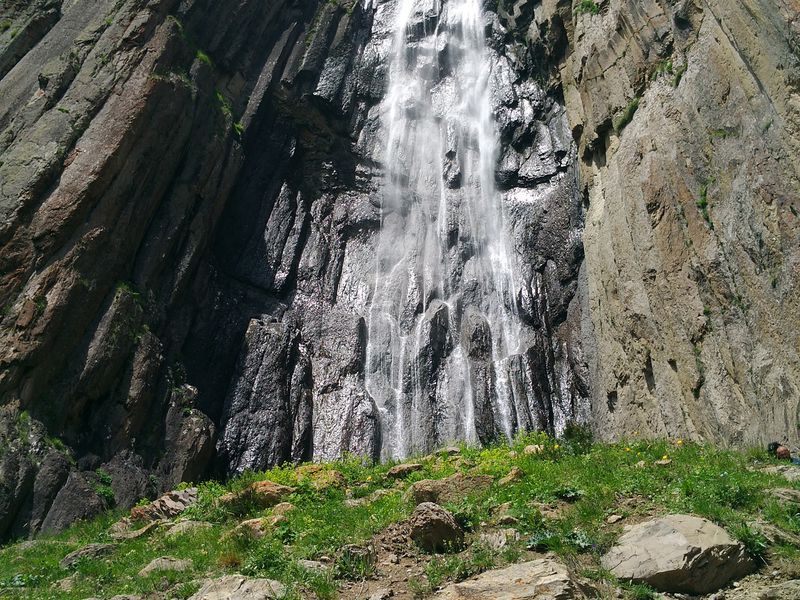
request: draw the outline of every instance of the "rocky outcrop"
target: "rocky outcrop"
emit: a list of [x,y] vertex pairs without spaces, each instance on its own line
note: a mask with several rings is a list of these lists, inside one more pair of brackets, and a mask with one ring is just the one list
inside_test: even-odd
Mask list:
[[579,148],[582,190],[586,205],[585,256],[581,285],[584,296],[584,341],[591,373],[592,423],[607,440],[636,431],[745,445],[785,439],[797,440],[800,409],[800,356],[797,254],[799,234],[800,54],[797,2],[758,1],[745,5],[723,1],[603,0],[597,13],[572,11],[569,2],[544,2],[527,33],[542,44],[552,28],[562,29],[569,48],[557,71],[571,129]]
[[723,529],[707,520],[689,515],[672,515],[627,527],[615,545],[602,559],[602,565],[621,580],[647,584],[661,591],[706,594],[717,590],[731,581],[742,577],[755,570],[755,564],[748,556],[743,545],[732,538]]

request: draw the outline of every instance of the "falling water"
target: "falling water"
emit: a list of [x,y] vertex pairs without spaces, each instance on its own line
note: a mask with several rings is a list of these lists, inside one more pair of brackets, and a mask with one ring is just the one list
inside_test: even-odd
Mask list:
[[385,175],[373,297],[368,316],[367,387],[381,413],[384,457],[401,457],[455,439],[478,441],[489,427],[496,436],[512,436],[514,421],[507,362],[510,356],[521,351],[519,320],[515,303],[515,267],[504,225],[501,199],[494,186],[498,138],[489,100],[491,66],[486,47],[483,16],[479,0],[398,0],[387,95],[384,102]]

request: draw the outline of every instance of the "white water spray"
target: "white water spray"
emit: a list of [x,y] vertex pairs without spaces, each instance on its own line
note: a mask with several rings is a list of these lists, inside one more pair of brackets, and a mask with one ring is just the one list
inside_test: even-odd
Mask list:
[[504,225],[501,198],[494,185],[498,138],[489,95],[491,69],[484,32],[484,19],[479,0],[398,0],[387,95],[384,101],[385,174],[373,296],[368,316],[369,342],[367,352],[366,386],[381,411],[384,457],[401,457],[453,439],[477,441],[475,377],[472,372],[464,325],[466,315],[475,315],[492,333],[486,363],[489,367],[492,415],[497,433],[510,437],[514,430],[513,405],[506,358],[521,351],[519,321],[516,304],[515,267]]

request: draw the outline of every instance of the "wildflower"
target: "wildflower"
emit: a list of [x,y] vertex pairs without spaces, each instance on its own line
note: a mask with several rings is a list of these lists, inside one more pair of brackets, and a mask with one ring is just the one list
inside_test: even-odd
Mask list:
[[666,453],[662,458],[662,460],[669,460],[669,457]]
[[675,442],[677,446],[682,446],[684,442],[683,441],[682,439],[679,439]]
[[365,479],[368,481],[372,481],[372,476],[369,476]]
[[631,452],[631,448],[630,447],[626,447],[625,450],[627,452]]
[[560,445],[556,443],[554,446],[554,450],[558,450],[560,447]]

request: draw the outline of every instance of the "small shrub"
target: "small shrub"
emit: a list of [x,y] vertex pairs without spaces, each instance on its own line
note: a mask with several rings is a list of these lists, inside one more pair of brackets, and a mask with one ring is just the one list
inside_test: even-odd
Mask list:
[[700,193],[700,198],[696,201],[696,205],[701,212],[702,215],[707,224],[713,229],[713,225],[711,221],[709,212],[708,211],[709,204],[708,199],[708,191],[709,183],[705,183],[701,188]]
[[621,133],[624,128],[630,123],[639,106],[639,98],[633,98],[629,103],[615,118],[613,123],[614,129],[617,134]]
[[246,561],[242,569],[242,573],[246,575],[258,576],[279,577],[288,565],[288,559],[282,543],[279,539],[272,537],[267,537],[259,542]]
[[582,455],[587,453],[591,450],[593,443],[593,433],[588,425],[579,423],[574,421],[570,421],[566,424],[563,436],[567,449],[571,454],[578,455]]
[[196,52],[196,59],[201,62],[207,64],[208,66],[213,67],[213,63],[210,57],[206,53],[199,49]]
[[12,27],[12,21],[8,19],[2,19],[4,20],[0,20],[0,33],[3,33]]
[[367,549],[353,548],[344,550],[338,558],[335,565],[335,572],[337,577],[357,581],[364,580],[372,576],[376,572],[375,556],[374,551]]
[[112,476],[102,468],[95,471],[95,476],[96,480],[94,486],[94,490],[101,498],[108,507],[113,507],[115,504],[115,495],[112,486]]
[[631,600],[656,600],[660,597],[656,591],[648,585],[644,584],[622,583],[621,585],[623,589],[627,591]]
[[591,0],[581,0],[581,2],[576,6],[575,11],[576,15],[586,14],[590,14],[595,15],[599,13],[600,9],[599,5],[595,1]]
[[768,546],[768,540],[759,532],[745,524],[732,528],[732,533],[744,546],[747,552],[754,561],[761,563],[766,563],[766,557]]
[[586,494],[584,494],[583,490],[568,486],[565,486],[554,491],[555,497],[561,500],[568,502],[575,502],[582,498]]
[[528,539],[526,547],[530,550],[540,552],[555,551],[561,547],[561,539],[559,534],[548,529],[542,529],[532,534]]
[[673,87],[678,87],[687,69],[687,65],[683,64],[675,70],[674,76],[672,82]]

